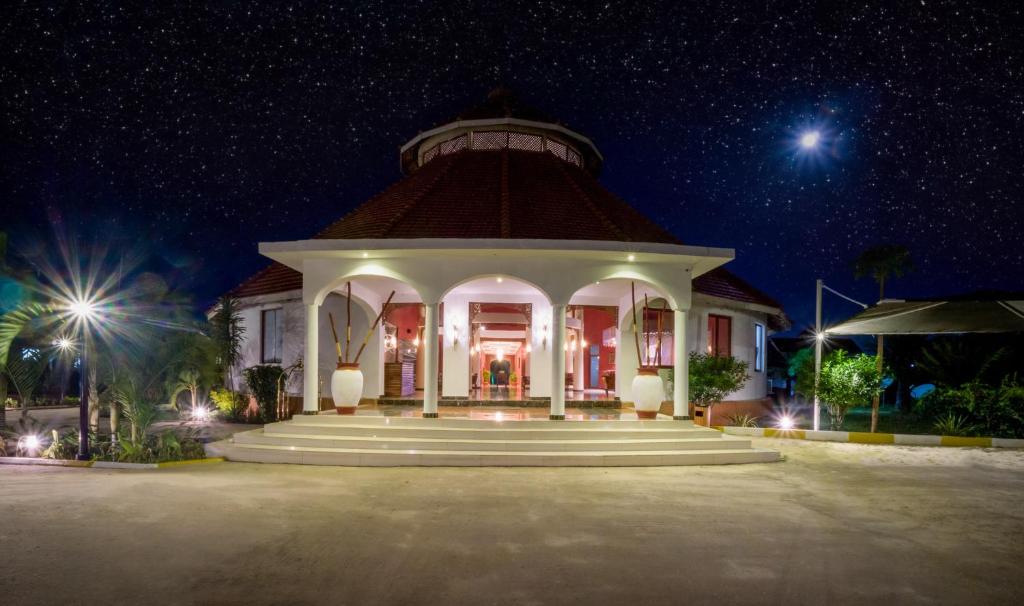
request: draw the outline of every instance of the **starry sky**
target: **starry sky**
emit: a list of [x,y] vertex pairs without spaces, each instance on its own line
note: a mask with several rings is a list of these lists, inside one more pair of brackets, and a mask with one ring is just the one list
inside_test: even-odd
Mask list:
[[[729,267],[782,302],[798,329],[812,322],[815,277],[865,302],[878,298],[870,280],[854,281],[850,262],[865,247],[889,242],[908,246],[918,269],[890,285],[889,295],[915,297],[989,289],[1024,290],[1024,176],[1024,4],[925,2],[723,2],[530,3],[510,2],[257,2],[178,6],[161,2],[96,4],[28,2],[8,6],[0,26],[3,135],[0,139],[0,225],[23,247],[61,233],[73,239],[144,249],[154,265],[202,305],[264,265],[256,242],[306,238],[400,177],[397,148],[419,132],[479,102],[499,82],[515,89],[521,98],[592,138],[606,157],[602,183],[688,243],[736,248],[737,258]],[[822,133],[820,148],[808,153],[797,142],[809,129]],[[857,309],[831,298],[825,317],[842,318]]]

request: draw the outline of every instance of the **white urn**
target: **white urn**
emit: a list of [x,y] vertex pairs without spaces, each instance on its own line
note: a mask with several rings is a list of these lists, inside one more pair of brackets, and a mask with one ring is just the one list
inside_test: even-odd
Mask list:
[[363,388],[363,375],[357,363],[339,363],[331,378],[331,393],[338,414],[354,414],[361,399]]
[[637,373],[632,382],[632,396],[636,413],[640,419],[655,419],[659,411],[665,396],[665,391],[662,379],[655,368],[643,367],[637,369]]

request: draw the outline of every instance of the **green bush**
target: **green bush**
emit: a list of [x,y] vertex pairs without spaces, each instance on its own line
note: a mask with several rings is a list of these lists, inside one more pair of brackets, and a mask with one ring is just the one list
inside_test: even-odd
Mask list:
[[704,406],[708,408],[708,421],[710,425],[711,407],[742,387],[749,378],[747,374],[748,364],[730,356],[715,356],[693,352],[689,356],[690,398],[697,406]]
[[880,393],[883,374],[878,371],[875,356],[860,354],[849,356],[845,350],[834,350],[822,362],[818,388],[819,398],[829,411],[831,430],[840,430],[847,411],[851,407],[868,404],[875,395]]
[[947,412],[946,415],[940,418],[933,424],[933,428],[938,435],[957,436],[964,436],[973,435],[976,431],[976,427],[971,424],[966,416],[959,416],[951,412]]
[[226,421],[240,423],[245,421],[246,412],[248,407],[248,401],[244,394],[237,393],[227,389],[215,389],[210,391],[210,398],[216,407],[218,412],[222,419]]
[[265,423],[271,423],[276,421],[278,390],[278,381],[284,372],[281,367],[274,365],[257,365],[244,370],[245,379],[250,391],[255,398],[259,409],[260,420]]
[[977,381],[965,384],[959,387],[940,387],[917,402],[915,412],[939,422],[950,417],[962,417],[964,427],[971,427],[973,434],[1000,437],[1024,437],[1024,385],[1020,384],[1016,377],[1005,377],[999,386],[986,385]]
[[754,428],[758,427],[758,422],[760,418],[747,414],[737,414],[728,417],[728,425],[735,427],[743,427]]

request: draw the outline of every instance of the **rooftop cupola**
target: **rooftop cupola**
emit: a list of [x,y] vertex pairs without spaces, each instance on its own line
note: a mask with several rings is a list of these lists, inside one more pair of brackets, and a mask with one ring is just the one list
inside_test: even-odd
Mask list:
[[465,150],[476,151],[493,151],[505,149],[551,154],[561,160],[582,168],[595,177],[600,173],[603,158],[594,144],[586,137],[536,109],[522,103],[512,90],[499,86],[491,91],[485,101],[462,112],[451,120],[419,134],[401,147],[401,165],[404,172],[411,173],[437,158]]

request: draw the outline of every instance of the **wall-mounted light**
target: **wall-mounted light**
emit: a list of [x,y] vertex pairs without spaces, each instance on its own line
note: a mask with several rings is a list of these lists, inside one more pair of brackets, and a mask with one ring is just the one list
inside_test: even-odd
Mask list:
[[364,258],[368,258],[368,252],[364,252],[366,251],[362,252],[362,257]]
[[502,283],[503,281],[503,277],[500,277],[500,276],[496,278],[496,280],[498,283]]
[[628,257],[628,261],[630,262],[634,262],[635,260],[635,255],[633,254],[629,254]]
[[453,348],[457,348],[459,343],[459,333],[457,325],[452,324],[451,331],[451,339],[453,346]]
[[544,324],[542,328],[542,347],[546,350],[547,346],[548,336],[548,325]]
[[418,348],[420,341],[419,335],[418,334],[413,338],[412,343],[413,348]]
[[525,347],[526,354],[527,353],[531,353],[532,351],[532,347],[530,343],[527,343]]

